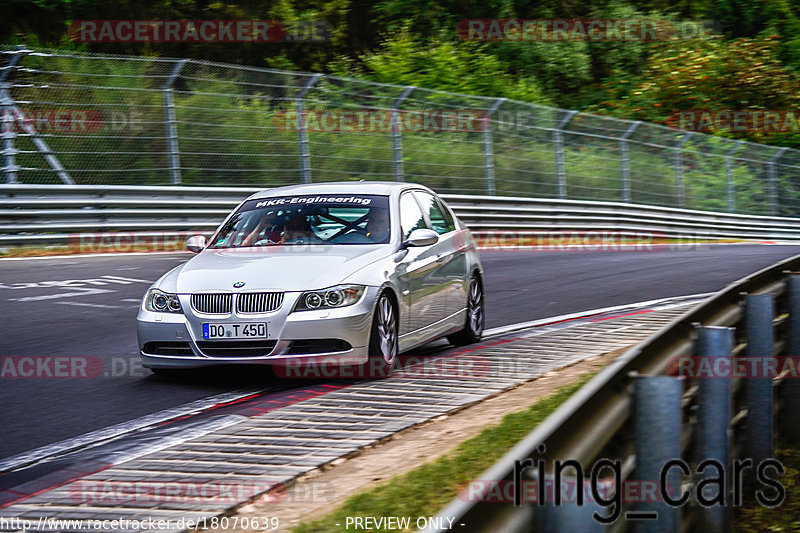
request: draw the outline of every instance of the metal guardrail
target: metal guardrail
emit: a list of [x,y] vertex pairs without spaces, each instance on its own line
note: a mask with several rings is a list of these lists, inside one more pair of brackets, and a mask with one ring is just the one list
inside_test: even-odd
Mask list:
[[[78,234],[91,232],[188,231],[212,231],[238,202],[259,189],[255,188],[223,188],[219,187],[36,185],[11,184],[0,187],[0,245],[63,244]],[[464,222],[478,234],[489,234],[501,240],[535,242],[540,237],[553,238],[553,232],[599,232],[626,233],[653,238],[777,240],[800,240],[800,219],[709,212],[621,203],[494,196],[445,195],[445,198]]]
[[[707,479],[698,469],[703,460],[719,460],[731,480],[732,458],[753,459],[754,465],[774,455],[773,415],[777,412],[783,439],[790,445],[800,445],[800,384],[797,379],[774,379],[756,374],[747,377],[679,378],[672,371],[678,358],[701,357],[726,369],[739,359],[779,355],[800,356],[800,256],[796,256],[731,284],[627,352],[591,380],[480,477],[481,484],[472,485],[438,514],[471,531],[540,531],[544,533],[570,531],[640,531],[655,532],[702,531],[709,533],[730,531],[731,482],[724,483],[728,504],[669,506],[663,501],[623,502],[619,520],[605,527],[591,516],[602,509],[596,500],[579,507],[574,500],[554,506],[553,498],[538,506],[538,493],[533,491],[535,501],[516,506],[503,487],[513,482],[515,469],[527,481],[540,482],[539,461],[545,465],[544,480],[553,482],[554,461],[575,460],[587,473],[603,458],[619,461],[622,482],[659,479],[660,469],[671,459],[684,459],[691,468],[681,480],[677,467],[670,470],[666,489],[674,499],[679,495],[675,489]],[[627,512],[657,512],[659,518],[647,521],[631,515]],[[573,482],[581,491],[581,481],[570,467],[562,480]],[[519,470],[520,463],[528,458],[536,468]]]
[[0,194],[0,245],[66,244],[78,234],[100,232],[178,232],[194,230],[201,232],[211,232],[240,201],[261,189],[255,188],[236,188],[161,186],[96,186],[74,185],[4,185]]
[[441,192],[621,202],[753,214],[800,216],[800,151],[669,128],[661,125],[578,112],[507,99],[468,95],[333,76],[175,58],[109,55],[0,45],[0,122],[3,130],[0,154],[0,181],[7,183],[46,184],[256,185],[271,186],[361,178],[419,182]]

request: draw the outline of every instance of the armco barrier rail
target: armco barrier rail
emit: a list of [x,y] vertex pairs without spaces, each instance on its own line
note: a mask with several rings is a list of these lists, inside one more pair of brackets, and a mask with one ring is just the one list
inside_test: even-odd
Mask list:
[[[736,471],[730,468],[733,461],[753,460],[752,466],[743,470],[742,495],[753,489],[755,466],[774,456],[773,413],[777,413],[778,429],[788,446],[800,446],[800,380],[795,375],[775,378],[763,371],[765,358],[775,355],[800,357],[800,255],[734,283],[697,306],[602,370],[440,513],[468,531],[530,531],[553,532],[640,531],[666,533],[682,531],[730,532],[731,510],[736,504]],[[574,460],[588,474],[595,466],[605,464],[597,479],[610,478],[615,460],[621,477],[615,484],[623,498],[618,519],[608,527],[591,517],[595,511],[602,517],[615,508],[607,492],[576,505],[577,491],[589,492],[571,466],[565,469],[561,480],[569,489],[560,505],[555,505],[555,493],[548,488],[539,506],[538,484],[515,506],[513,481],[537,483],[545,478],[545,487],[563,486],[554,479],[556,461]],[[711,482],[702,493],[708,501],[724,493],[727,504],[697,505],[700,483],[720,474],[708,461],[718,461],[728,474],[723,489]],[[681,489],[693,488],[687,501],[668,506],[664,494],[678,501]],[[682,476],[677,462],[667,469],[661,486],[662,470],[670,459],[684,461],[688,470]],[[777,493],[754,481],[774,503]],[[660,497],[645,496],[647,482]],[[782,479],[770,468],[767,478]],[[745,370],[744,375],[736,376],[730,369]]]
[[[0,245],[49,244],[64,244],[77,234],[92,232],[183,231],[211,232],[238,202],[259,189],[250,188],[47,185],[0,185]],[[459,217],[476,232],[493,231],[500,239],[506,231],[512,240],[529,235],[535,243],[535,237],[550,232],[624,232],[647,235],[653,238],[781,240],[800,240],[800,219],[721,213],[607,202],[490,196],[444,195]]]
[[800,151],[609,117],[500,98],[475,96],[333,76],[175,58],[107,55],[0,45],[0,120],[3,129],[0,180],[6,183],[134,185],[271,186],[365,178],[424,183],[440,192],[619,202],[774,216],[800,216]]

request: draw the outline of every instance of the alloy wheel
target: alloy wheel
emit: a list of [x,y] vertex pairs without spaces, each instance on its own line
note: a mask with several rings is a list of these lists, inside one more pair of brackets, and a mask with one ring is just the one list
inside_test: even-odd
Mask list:
[[378,305],[378,326],[379,342],[381,354],[386,363],[392,364],[396,355],[397,347],[397,332],[395,312],[392,304],[389,298],[385,295],[380,298]]
[[483,299],[481,285],[477,279],[472,278],[470,284],[468,302],[468,308],[469,326],[471,331],[474,335],[479,337],[482,333],[484,328],[484,320]]

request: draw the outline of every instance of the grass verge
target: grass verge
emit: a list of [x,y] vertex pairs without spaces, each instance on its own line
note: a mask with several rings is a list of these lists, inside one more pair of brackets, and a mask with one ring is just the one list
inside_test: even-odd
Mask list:
[[365,516],[433,516],[455,497],[459,491],[499,459],[591,378],[592,373],[560,388],[553,394],[541,399],[526,409],[504,416],[499,424],[485,428],[476,436],[461,443],[450,453],[405,474],[349,498],[343,505],[322,517],[293,528],[292,533],[309,533],[340,532],[342,528],[334,524],[343,524],[346,517]]
[[770,508],[760,506],[753,502],[737,509],[734,515],[733,530],[742,533],[791,532],[800,532],[800,450],[779,447],[775,457],[784,465],[786,470],[785,474],[779,478],[786,490],[786,498],[781,506]]
[[42,257],[62,255],[72,255],[95,254],[107,253],[111,254],[118,253],[128,253],[135,252],[139,253],[148,252],[186,252],[182,241],[179,245],[165,247],[163,246],[157,247],[145,245],[129,245],[125,246],[103,245],[98,244],[90,247],[59,245],[35,246],[0,247],[0,258],[7,257]]

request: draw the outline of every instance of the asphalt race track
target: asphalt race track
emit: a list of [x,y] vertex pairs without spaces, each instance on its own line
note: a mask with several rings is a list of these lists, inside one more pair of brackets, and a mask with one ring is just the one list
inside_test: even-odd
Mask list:
[[[3,326],[0,356],[84,356],[93,358],[104,371],[96,378],[74,379],[1,377],[0,382],[0,458],[9,456],[212,395],[251,386],[286,387],[267,371],[206,372],[177,382],[152,376],[138,364],[134,321],[142,295],[151,282],[171,268],[189,259],[188,253],[17,260],[0,260],[0,316]],[[487,328],[575,312],[666,297],[716,291],[736,279],[800,252],[800,246],[740,245],[700,246],[670,250],[598,252],[488,251],[481,253],[486,273]]]

